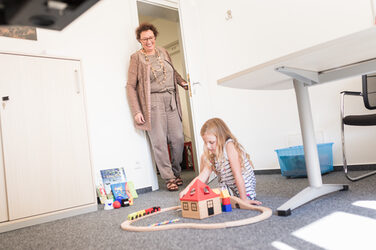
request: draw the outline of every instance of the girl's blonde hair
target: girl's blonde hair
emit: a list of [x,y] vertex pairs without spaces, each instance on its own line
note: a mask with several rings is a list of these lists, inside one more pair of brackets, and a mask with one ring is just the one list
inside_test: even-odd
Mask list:
[[200,133],[202,137],[206,134],[211,134],[216,136],[217,142],[217,146],[215,154],[210,153],[205,144],[204,147],[204,158],[209,161],[211,166],[214,171],[215,169],[215,159],[220,165],[224,160],[224,156],[223,151],[225,143],[228,139],[232,139],[236,150],[238,152],[238,156],[239,162],[242,168],[244,168],[243,152],[246,156],[249,161],[253,169],[253,165],[250,159],[249,154],[246,153],[242,145],[238,141],[234,135],[233,135],[228,127],[222,119],[218,118],[212,118],[205,122],[201,129]]

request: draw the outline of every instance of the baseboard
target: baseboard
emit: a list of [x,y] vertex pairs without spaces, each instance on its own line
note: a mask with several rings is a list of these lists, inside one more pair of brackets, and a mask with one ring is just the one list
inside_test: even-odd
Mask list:
[[[349,171],[367,171],[376,170],[376,164],[361,164],[357,165],[348,165],[348,167],[347,167]],[[281,173],[280,169],[262,169],[260,170],[254,170],[254,173],[257,175],[264,175],[277,174],[281,174]],[[343,171],[343,166],[341,165],[337,166],[333,166],[334,171]]]
[[29,217],[0,223],[0,233],[14,230],[30,226],[39,224],[53,221],[79,215],[86,213],[93,212],[98,210],[97,204],[93,203],[91,204],[85,205],[67,209],[62,210],[34,216]]
[[266,175],[277,174],[281,174],[281,170],[279,169],[263,169],[261,170],[254,170],[254,173],[257,175]]
[[[360,164],[358,165],[348,165],[347,168],[350,171],[361,171],[376,170],[376,164]],[[343,171],[343,166],[341,165],[339,166],[334,166],[334,171]]]
[[148,187],[147,187],[136,189],[137,194],[141,194],[145,193],[152,192],[152,187],[150,186]]

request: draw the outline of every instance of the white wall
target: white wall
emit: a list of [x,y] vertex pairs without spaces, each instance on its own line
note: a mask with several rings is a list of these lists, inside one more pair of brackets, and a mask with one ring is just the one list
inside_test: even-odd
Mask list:
[[69,57],[81,59],[86,90],[88,116],[93,164],[97,177],[100,169],[124,167],[129,181],[133,180],[137,189],[153,185],[153,189],[157,188],[157,180],[153,170],[150,151],[143,132],[135,131],[125,94],[125,86],[130,54],[139,48],[138,43],[135,38],[134,31],[137,26],[137,10],[135,1],[113,0],[102,0],[66,28],[60,32],[41,29],[37,29],[38,41],[32,41],[2,37],[0,37],[0,47],[2,51],[8,51]]
[[[369,0],[357,1],[335,1],[303,1],[295,0],[253,1],[239,0],[235,1],[217,0],[208,0],[204,1],[194,0],[198,6],[197,10],[202,24],[201,28],[203,34],[202,41],[206,57],[208,80],[211,89],[215,112],[214,116],[222,117],[251,155],[257,169],[268,169],[279,168],[275,149],[287,147],[294,143],[300,131],[295,95],[293,90],[276,91],[257,91],[226,88],[217,85],[217,80],[244,69],[293,52],[309,47],[321,42],[335,39],[349,32],[354,32],[366,27],[370,27],[374,23]],[[361,91],[361,80],[359,77],[309,88],[315,129],[319,138],[318,142],[334,142],[334,165],[342,165],[340,140],[339,100],[339,92],[343,90]],[[349,164],[359,164],[376,163],[376,155],[374,151],[376,144],[376,134],[373,128],[354,128],[347,130]],[[356,112],[361,112],[362,104],[360,99],[358,104],[353,103],[350,109]],[[225,20],[227,10],[232,10],[232,19]]]

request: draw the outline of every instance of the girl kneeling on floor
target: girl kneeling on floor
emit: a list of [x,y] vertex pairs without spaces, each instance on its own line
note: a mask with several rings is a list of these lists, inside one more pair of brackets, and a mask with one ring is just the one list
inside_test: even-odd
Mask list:
[[256,200],[256,179],[253,171],[253,167],[248,155],[231,132],[222,119],[214,118],[207,121],[203,126],[200,133],[204,141],[204,152],[201,158],[201,173],[179,194],[180,198],[188,191],[191,185],[198,179],[206,184],[213,170],[218,176],[219,187],[223,188],[227,188],[230,194],[231,195],[236,196],[252,205],[259,205],[262,203]]

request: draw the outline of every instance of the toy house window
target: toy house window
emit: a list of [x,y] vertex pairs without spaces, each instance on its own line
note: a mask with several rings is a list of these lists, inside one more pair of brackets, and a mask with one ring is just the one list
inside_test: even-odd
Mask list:
[[193,195],[194,195],[196,190],[194,189],[196,188],[192,188],[190,192],[191,197]]
[[209,194],[209,190],[207,186],[203,188],[204,194]]
[[188,210],[188,202],[183,202],[183,210]]
[[193,211],[197,211],[197,203],[191,203],[191,210]]

